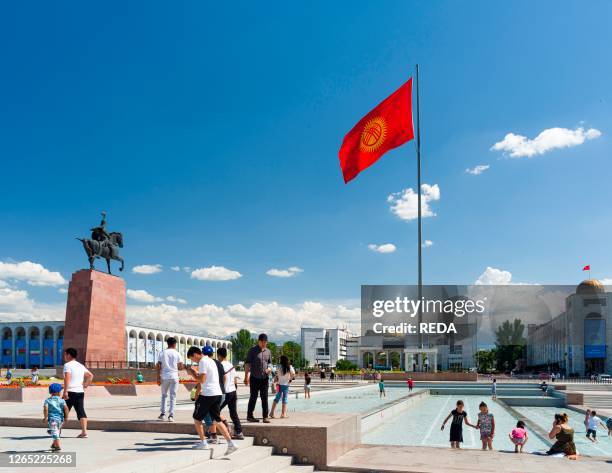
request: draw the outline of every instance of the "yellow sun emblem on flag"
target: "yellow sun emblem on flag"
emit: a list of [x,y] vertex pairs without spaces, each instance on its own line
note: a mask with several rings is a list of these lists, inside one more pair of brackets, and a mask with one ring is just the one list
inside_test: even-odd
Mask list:
[[372,152],[377,150],[382,145],[386,138],[387,128],[386,121],[380,116],[371,119],[366,123],[361,134],[360,143],[360,149],[365,152]]

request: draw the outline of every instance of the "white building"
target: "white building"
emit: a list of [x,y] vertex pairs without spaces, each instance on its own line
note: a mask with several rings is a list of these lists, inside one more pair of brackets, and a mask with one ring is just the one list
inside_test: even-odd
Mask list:
[[[1,351],[0,365],[4,367],[30,368],[34,366],[43,367],[53,367],[62,364],[64,331],[64,321],[43,321],[39,322],[0,322]],[[190,334],[130,325],[126,325],[125,330],[126,356],[126,366],[139,367],[154,366],[157,355],[166,345],[165,341],[170,337],[174,337],[177,341],[177,350],[185,357],[189,346],[211,346],[215,349],[225,347],[228,351],[228,356],[231,360],[231,342],[227,340],[208,336],[201,334]]]
[[309,328],[303,327],[301,330],[301,339],[302,355],[305,360],[307,360],[308,366],[317,366],[331,367],[335,366],[338,360],[347,359],[347,341],[351,336],[348,330],[339,328],[334,329],[314,328]]

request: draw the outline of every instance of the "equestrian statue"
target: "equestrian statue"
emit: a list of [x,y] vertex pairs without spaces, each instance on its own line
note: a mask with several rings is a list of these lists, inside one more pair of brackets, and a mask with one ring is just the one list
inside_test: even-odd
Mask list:
[[123,248],[123,238],[121,232],[112,232],[108,233],[106,230],[106,212],[101,212],[102,218],[100,225],[91,229],[91,239],[86,239],[76,238],[82,242],[90,264],[90,269],[94,271],[94,262],[95,258],[99,258],[106,259],[108,271],[111,275],[110,259],[121,262],[120,272],[124,270],[124,260],[119,254],[119,248]]

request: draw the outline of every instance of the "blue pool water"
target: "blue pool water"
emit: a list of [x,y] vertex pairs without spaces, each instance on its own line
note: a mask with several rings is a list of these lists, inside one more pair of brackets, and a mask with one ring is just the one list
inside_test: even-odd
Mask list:
[[[583,455],[598,456],[612,456],[612,437],[607,437],[607,430],[600,426],[597,431],[599,442],[594,444],[586,438],[586,429],[584,423],[584,415],[575,411],[569,409],[545,407],[520,407],[518,406],[514,408],[522,415],[536,423],[547,432],[551,429],[555,413],[566,412],[569,417],[569,422],[575,432],[574,440],[578,452]],[[605,418],[601,417],[604,422]]]
[[[440,396],[429,396],[396,416],[386,418],[383,424],[362,435],[362,443],[377,444],[421,446],[449,447],[449,423],[447,423],[445,430],[441,432],[440,427],[444,419],[455,406],[457,399],[463,399],[470,423],[476,424],[477,420],[478,406],[483,399],[489,406],[489,412],[494,414],[496,425],[496,431],[493,443],[494,448],[500,450],[514,450],[513,446],[508,438],[508,433],[515,427],[517,420],[507,411],[498,404],[482,396],[470,396],[444,395]],[[482,445],[480,439],[479,430],[463,425],[463,448],[480,449]],[[529,439],[523,451],[547,451],[549,446],[533,433],[529,431]]]

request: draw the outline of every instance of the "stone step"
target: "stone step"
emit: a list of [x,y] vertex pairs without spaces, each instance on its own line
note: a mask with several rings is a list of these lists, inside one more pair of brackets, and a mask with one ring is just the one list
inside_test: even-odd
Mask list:
[[277,455],[273,455],[269,457],[231,471],[233,473],[277,473],[292,465],[293,459],[291,456]]
[[[248,467],[254,464],[259,464],[259,468],[272,458],[273,447],[253,446],[245,448],[240,448],[235,452],[228,456],[223,456],[228,445],[213,445],[213,451],[212,458],[210,458],[210,450],[202,450],[202,459],[200,463],[192,465],[188,467],[172,470],[177,473],[202,473],[204,470],[207,473],[232,473],[236,471],[242,471],[242,467]],[[263,472],[268,473],[267,468],[263,467]]]
[[[153,450],[146,453],[142,457],[129,462],[120,462],[121,457],[111,458],[101,466],[90,471],[97,473],[133,473],[165,473],[179,471],[200,471],[204,462],[208,462],[211,458],[211,450],[215,461],[224,455],[227,445],[211,445],[212,449],[202,450],[194,450],[190,448],[197,441],[197,437],[193,436],[193,443],[190,438],[183,443],[175,450],[166,450],[161,446],[158,451]],[[233,455],[254,449],[253,457],[264,458],[272,454],[272,447],[253,447],[253,438],[248,436],[245,440],[235,441],[238,451]],[[173,449],[173,444],[169,441],[168,448]]]
[[310,473],[314,472],[314,466],[310,465],[292,465],[278,472],[279,473]]

